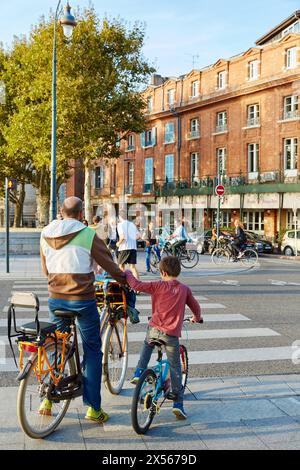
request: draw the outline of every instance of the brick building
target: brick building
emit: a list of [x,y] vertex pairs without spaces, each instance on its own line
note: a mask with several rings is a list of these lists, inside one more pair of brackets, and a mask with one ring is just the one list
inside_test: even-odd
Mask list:
[[[217,198],[213,193],[219,177],[227,189],[221,205],[223,226],[230,226],[235,218],[242,218],[247,229],[272,237],[283,228],[292,228],[294,223],[292,210],[295,204],[299,207],[298,216],[300,220],[300,183],[298,157],[300,130],[299,98],[300,94],[300,12],[296,12],[256,42],[255,46],[243,53],[228,59],[221,59],[204,69],[196,70],[178,78],[164,78],[156,74],[144,94],[147,105],[148,130],[140,135],[130,135],[122,143],[123,157],[107,166],[99,160],[92,173],[92,203],[95,213],[107,204],[120,205],[120,197],[124,197],[129,205],[143,203],[147,210],[146,217],[152,217],[151,204],[157,205],[161,224],[161,208],[170,208],[168,221],[171,226],[175,216],[174,208],[189,208],[193,228],[211,227],[216,218]],[[67,194],[76,193],[73,185],[69,181]],[[72,182],[79,181],[75,171]],[[203,211],[199,219],[196,213],[199,209]]]

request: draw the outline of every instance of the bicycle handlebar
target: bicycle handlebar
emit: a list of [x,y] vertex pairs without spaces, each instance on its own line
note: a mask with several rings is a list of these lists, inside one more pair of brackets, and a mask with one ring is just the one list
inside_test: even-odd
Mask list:
[[184,321],[185,322],[194,323],[203,324],[204,322],[203,318],[200,318],[202,319],[198,322],[193,322],[191,321],[193,317],[187,317],[189,318],[185,318]]

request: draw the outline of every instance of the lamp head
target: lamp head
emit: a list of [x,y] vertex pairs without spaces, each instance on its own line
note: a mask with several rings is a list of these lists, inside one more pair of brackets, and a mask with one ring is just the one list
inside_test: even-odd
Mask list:
[[71,8],[69,4],[68,2],[64,9],[65,10],[64,15],[60,22],[63,28],[64,34],[67,39],[71,39],[73,32],[73,31],[77,24],[75,20],[75,18],[71,13]]

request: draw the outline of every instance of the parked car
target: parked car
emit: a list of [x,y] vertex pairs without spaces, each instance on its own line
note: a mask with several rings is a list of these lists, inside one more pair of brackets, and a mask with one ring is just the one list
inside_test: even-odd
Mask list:
[[300,255],[300,230],[297,230],[297,243],[295,240],[295,230],[288,230],[285,234],[282,241],[281,247],[282,253],[286,256],[294,256],[296,253],[296,249],[297,247],[297,251]]
[[250,231],[246,231],[245,233],[257,243],[257,249],[258,253],[273,253],[274,251],[274,247],[272,243],[259,235],[257,233]]

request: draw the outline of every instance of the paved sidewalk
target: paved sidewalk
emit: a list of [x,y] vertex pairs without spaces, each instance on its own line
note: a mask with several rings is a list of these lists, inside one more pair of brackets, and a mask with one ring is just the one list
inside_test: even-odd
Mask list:
[[127,382],[121,396],[112,396],[103,388],[103,407],[110,415],[110,421],[100,426],[84,420],[84,408],[80,399],[73,402],[66,417],[56,432],[47,439],[35,441],[25,437],[19,427],[15,413],[17,388],[0,388],[0,450],[9,449],[33,449],[50,450],[54,449],[109,450],[154,450],[255,449],[300,449],[300,378],[298,375],[265,376],[193,379],[189,383],[185,405],[188,416],[187,422],[177,421],[171,412],[170,401],[155,418],[151,428],[145,436],[136,435],[131,426],[130,408],[133,387]]

